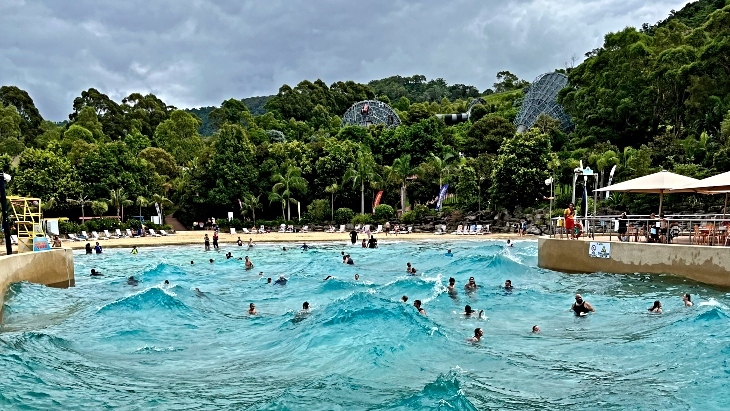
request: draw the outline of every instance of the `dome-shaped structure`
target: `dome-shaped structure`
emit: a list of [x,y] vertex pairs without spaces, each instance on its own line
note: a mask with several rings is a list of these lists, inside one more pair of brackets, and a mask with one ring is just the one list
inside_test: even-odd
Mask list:
[[370,125],[383,124],[387,127],[396,127],[402,123],[396,112],[386,103],[376,100],[366,100],[354,104],[343,114],[343,125],[353,125],[366,127]]
[[566,86],[568,82],[568,78],[565,74],[554,72],[539,75],[530,86],[514,122],[518,129],[518,132],[523,132],[533,126],[539,117],[543,113],[560,122],[561,128],[566,131],[573,127],[569,114],[565,113],[562,106],[557,103],[557,98],[558,92]]

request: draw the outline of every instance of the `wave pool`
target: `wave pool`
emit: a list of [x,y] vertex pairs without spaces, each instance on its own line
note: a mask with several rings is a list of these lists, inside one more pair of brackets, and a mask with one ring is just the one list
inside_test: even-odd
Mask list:
[[[76,288],[56,289],[25,283],[12,285],[6,298],[0,338],[0,409],[5,410],[194,410],[445,410],[724,409],[730,404],[730,293],[671,276],[594,274],[570,275],[537,268],[537,243],[525,240],[508,249],[501,241],[461,241],[383,242],[376,251],[340,244],[317,244],[304,253],[293,243],[285,253],[278,244],[260,244],[251,249],[225,244],[219,252],[204,252],[201,246],[142,248],[133,256],[128,249],[110,249],[100,256],[75,252]],[[577,291],[596,308],[596,313],[580,319],[567,311]],[[461,316],[466,304],[485,310],[486,320]],[[250,256],[256,268],[245,272],[242,261],[224,258],[228,250],[236,257]],[[650,315],[646,309],[657,299],[663,302],[664,314]],[[463,287],[471,275],[481,287],[469,295]],[[458,296],[446,292],[449,276],[457,279]],[[485,331],[479,343],[466,342],[478,326]],[[281,274],[290,279],[285,286],[267,284],[266,278],[277,279]],[[691,292],[695,307],[683,307],[681,294]],[[354,266],[342,265],[341,250],[353,255]],[[411,303],[420,298],[428,315],[420,315]],[[418,269],[419,277],[405,275],[407,261]],[[501,287],[506,279],[512,280],[515,289],[508,293]],[[103,278],[88,277],[91,268],[104,272]],[[259,315],[248,315],[249,302],[255,304]],[[137,287],[126,284],[129,275],[139,279]],[[300,313],[304,300],[310,302],[310,313]],[[534,324],[543,330],[537,335],[530,331]],[[451,247],[454,257],[443,255]]]

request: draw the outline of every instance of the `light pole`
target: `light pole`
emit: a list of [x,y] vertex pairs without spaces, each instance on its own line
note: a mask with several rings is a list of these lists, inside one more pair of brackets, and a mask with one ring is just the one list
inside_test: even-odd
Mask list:
[[12,177],[9,175],[4,173],[4,171],[0,170],[0,201],[2,204],[2,228],[5,234],[6,250],[7,255],[12,255],[12,247],[10,233],[9,223],[8,219],[7,200],[6,196],[5,183],[10,181]]

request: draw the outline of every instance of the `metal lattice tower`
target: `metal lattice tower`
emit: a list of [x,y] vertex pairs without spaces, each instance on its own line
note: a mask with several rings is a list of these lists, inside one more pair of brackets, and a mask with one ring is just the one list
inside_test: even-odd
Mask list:
[[354,104],[344,113],[342,121],[343,125],[353,125],[366,127],[370,125],[383,124],[387,127],[396,127],[402,123],[396,112],[387,104],[383,102],[375,100],[366,100]]
[[563,130],[566,131],[573,127],[569,114],[565,113],[563,107],[557,103],[557,98],[558,92],[566,86],[568,82],[568,78],[565,74],[553,72],[539,75],[530,86],[514,123],[517,127],[519,132],[524,132],[533,126],[541,114],[545,114],[559,121]]

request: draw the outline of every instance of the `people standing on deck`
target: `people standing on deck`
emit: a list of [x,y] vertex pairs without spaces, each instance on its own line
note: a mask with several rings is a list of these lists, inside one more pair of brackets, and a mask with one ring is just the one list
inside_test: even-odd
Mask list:
[[576,315],[583,316],[590,312],[595,312],[595,310],[590,303],[589,303],[582,298],[581,294],[576,294],[575,298],[575,302],[572,304],[571,309]]
[[565,228],[567,233],[567,239],[576,239],[575,234],[573,230],[575,229],[575,214],[576,216],[574,205],[573,203],[570,203],[568,207],[564,211]]
[[622,212],[622,213],[618,220],[618,232],[619,240],[623,242],[627,241],[629,239],[626,237],[628,221],[627,217],[626,212]]

